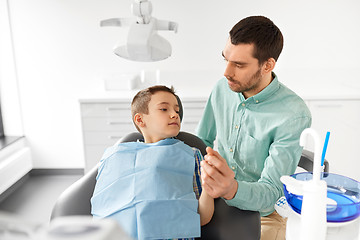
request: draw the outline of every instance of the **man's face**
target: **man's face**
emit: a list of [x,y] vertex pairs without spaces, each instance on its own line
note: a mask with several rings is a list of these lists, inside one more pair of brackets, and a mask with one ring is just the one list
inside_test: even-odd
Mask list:
[[152,142],[156,142],[163,139],[171,137],[177,136],[180,130],[180,126],[179,107],[176,97],[172,94],[168,92],[161,91],[157,92],[152,96],[148,106],[148,114],[143,114],[143,120],[145,124],[145,128],[142,130],[145,136],[149,140]]
[[224,76],[228,79],[228,83],[231,90],[235,92],[242,92],[245,98],[251,97],[259,92],[264,88],[262,78],[262,66],[259,66],[259,63],[257,59],[253,57],[254,45],[252,44],[243,44],[233,45],[229,38],[223,51],[223,56],[226,63],[226,68],[224,74]]

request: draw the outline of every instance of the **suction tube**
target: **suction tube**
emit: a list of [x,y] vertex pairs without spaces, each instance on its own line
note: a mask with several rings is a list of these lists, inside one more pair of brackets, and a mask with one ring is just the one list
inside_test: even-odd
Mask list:
[[314,130],[310,128],[306,128],[301,134],[300,139],[300,146],[304,147],[306,142],[307,136],[309,135],[313,138],[314,142],[314,153],[313,172],[313,179],[316,184],[320,181],[321,165],[321,147],[318,133]]

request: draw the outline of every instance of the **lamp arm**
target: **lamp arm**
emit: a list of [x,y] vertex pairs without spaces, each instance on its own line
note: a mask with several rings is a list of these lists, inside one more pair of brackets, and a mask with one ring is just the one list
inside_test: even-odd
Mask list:
[[102,27],[109,26],[113,26],[120,27],[129,26],[136,21],[132,18],[111,18],[109,19],[108,19],[100,21],[100,26]]
[[163,30],[174,31],[176,34],[178,29],[178,24],[175,22],[163,20],[156,20],[156,30]]
[[137,20],[137,23],[142,24],[147,24],[150,22],[152,10],[152,5],[150,1],[146,0],[133,0],[133,1],[131,5],[131,9],[132,13],[136,16]]

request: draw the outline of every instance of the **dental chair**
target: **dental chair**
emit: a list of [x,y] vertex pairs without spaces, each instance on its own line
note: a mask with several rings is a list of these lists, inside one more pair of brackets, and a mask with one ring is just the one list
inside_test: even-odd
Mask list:
[[[260,216],[259,212],[253,211],[241,210],[235,207],[228,206],[223,199],[219,198],[215,200],[215,211],[212,219],[210,223],[202,227],[201,232],[201,239],[212,239],[216,240],[229,239],[229,240],[236,239],[260,239],[261,228],[260,221]],[[58,199],[52,211],[51,219],[63,216],[86,215],[91,215],[91,207],[90,200],[92,196],[96,181],[97,169],[97,165],[63,192]],[[206,154],[206,146],[201,139],[190,133],[184,132],[180,132],[176,138],[184,142],[190,146],[198,148],[204,156]],[[118,142],[128,142],[140,140],[143,140],[143,136],[137,132],[133,132],[123,138]]]

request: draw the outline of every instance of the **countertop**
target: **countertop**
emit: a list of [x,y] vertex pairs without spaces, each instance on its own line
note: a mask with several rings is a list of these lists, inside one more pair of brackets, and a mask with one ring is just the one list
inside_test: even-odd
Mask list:
[[[193,73],[180,73],[178,74],[174,74],[163,77],[169,81],[150,82],[137,89],[129,90],[127,82],[123,84],[122,89],[114,90],[105,90],[105,85],[97,90],[94,90],[87,92],[80,93],[79,100],[81,103],[90,102],[102,102],[131,100],[133,97],[139,90],[151,85],[159,84],[169,86],[173,85],[177,94],[182,98],[193,99],[207,99],[211,91],[217,80],[221,78],[222,76],[218,74],[214,78],[214,74],[201,72],[196,75]],[[346,78],[341,78],[334,77],[330,79],[325,77],[320,77],[315,75],[311,78],[297,78],[289,74],[282,73],[278,75],[280,81],[296,93],[306,101],[309,100],[360,100],[360,81],[350,77]],[[285,82],[280,79],[292,80]]]

